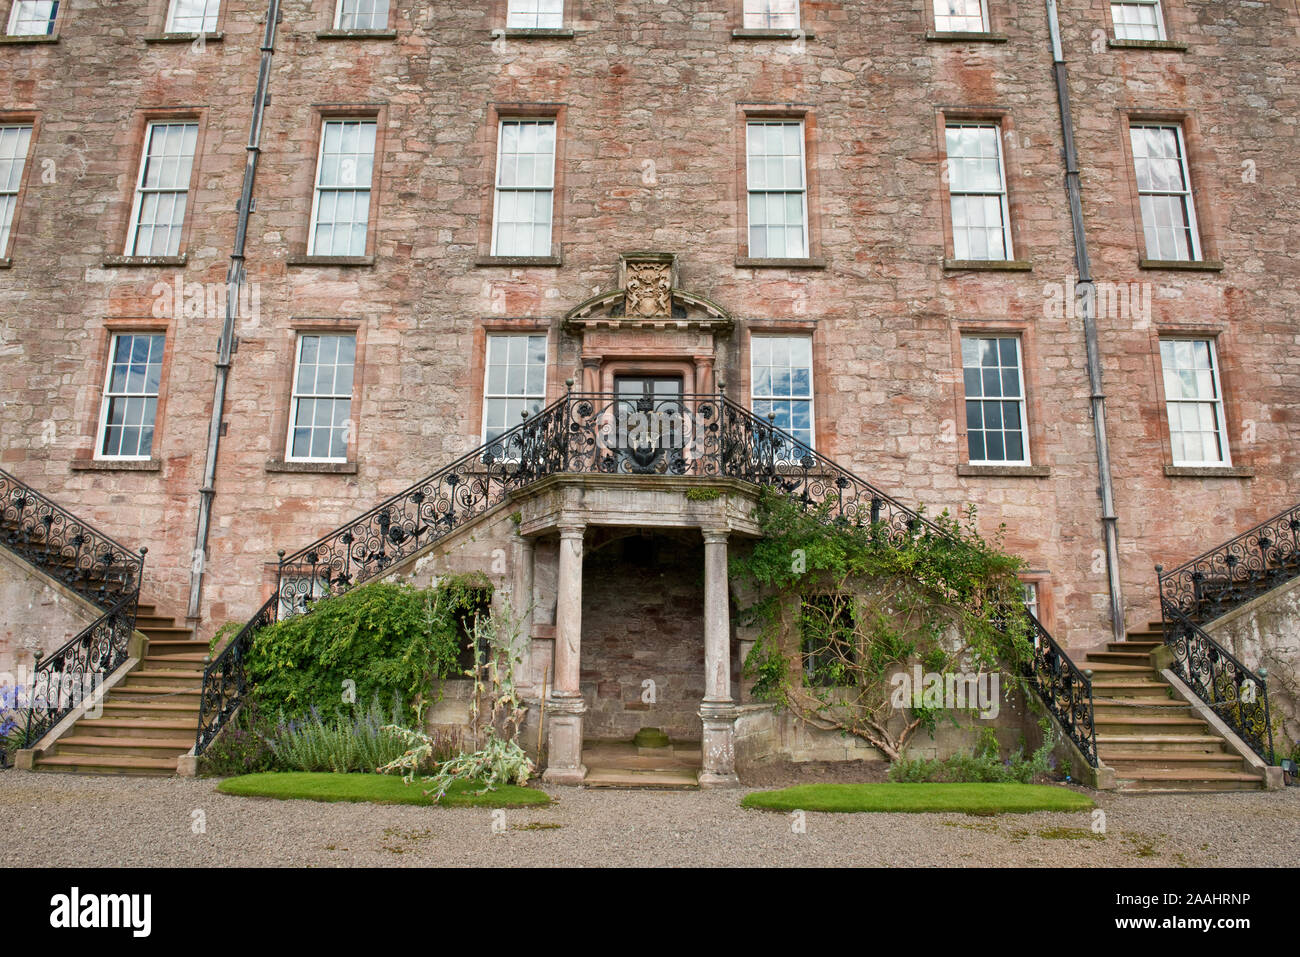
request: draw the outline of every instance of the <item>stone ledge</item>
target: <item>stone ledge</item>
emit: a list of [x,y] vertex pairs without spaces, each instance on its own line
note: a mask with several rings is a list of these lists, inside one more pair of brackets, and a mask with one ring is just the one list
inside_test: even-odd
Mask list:
[[1171,477],[1228,478],[1253,478],[1255,474],[1254,469],[1247,467],[1203,466],[1183,466],[1165,465],[1164,475]]
[[0,269],[8,269],[12,267],[12,258],[0,258]]
[[74,471],[129,471],[156,472],[161,470],[162,464],[160,459],[151,458],[142,460],[125,459],[121,460],[105,459],[74,459],[70,465],[70,469]]
[[1185,43],[1176,41],[1159,40],[1119,39],[1111,38],[1107,40],[1107,47],[1114,49],[1142,49],[1176,51],[1186,51],[1189,46]]
[[151,45],[164,44],[175,44],[192,43],[202,37],[202,44],[223,42],[224,32],[209,32],[204,34],[194,33],[168,33],[143,36],[143,42]]
[[1003,44],[1009,42],[1006,34],[990,32],[964,32],[942,31],[926,31],[925,40],[932,42],[942,42],[955,43],[962,42],[985,43],[994,43]]
[[734,264],[738,268],[780,268],[803,269],[826,269],[827,261],[822,257],[800,258],[737,257]]
[[815,39],[815,34],[796,29],[751,29],[740,28],[732,30],[731,37],[735,40],[756,40],[767,39],[808,40]]
[[494,39],[503,37],[507,39],[572,39],[576,36],[574,30],[567,28],[506,28],[492,30],[491,35]]
[[348,40],[353,39],[394,40],[398,37],[396,31],[380,30],[338,30],[333,29],[316,32],[315,39],[323,41]]
[[984,271],[1027,272],[1032,271],[1032,264],[1025,260],[958,260],[945,258],[943,268],[948,271]]
[[958,465],[957,472],[958,476],[975,477],[1049,477],[1051,473],[1050,467],[1043,465],[992,465],[963,463]]
[[9,36],[9,35],[0,36],[0,44],[15,45],[38,44],[50,44],[59,42],[59,35],[55,32],[54,34]]
[[1140,269],[1161,269],[1199,271],[1221,271],[1224,267],[1223,261],[1214,260],[1157,260],[1140,258],[1138,264]]
[[477,257],[474,261],[474,265],[480,267],[503,266],[562,266],[562,256],[503,256],[487,255]]
[[287,257],[285,261],[286,266],[375,266],[375,256],[329,256],[301,255]]
[[356,474],[358,470],[358,463],[354,461],[350,462],[306,462],[271,460],[266,463],[264,470],[268,473],[323,474]]
[[102,263],[103,267],[138,267],[183,266],[187,264],[187,255],[183,254],[175,256],[132,256],[122,255],[105,257]]

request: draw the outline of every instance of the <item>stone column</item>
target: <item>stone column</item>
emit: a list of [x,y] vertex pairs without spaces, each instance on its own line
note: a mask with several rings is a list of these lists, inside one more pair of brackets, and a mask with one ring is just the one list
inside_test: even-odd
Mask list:
[[726,529],[704,529],[705,584],[704,593],[705,694],[699,714],[703,722],[701,787],[734,786],[740,784],[735,772],[734,737],[735,705],[731,695],[730,670],[730,634],[727,549],[728,533]]
[[550,783],[581,784],[586,772],[582,762],[584,704],[580,688],[580,663],[584,524],[574,523],[559,525],[560,537],[553,686],[548,696],[548,761],[543,780]]
[[600,374],[601,360],[599,356],[585,356],[581,358],[582,366],[582,377],[581,390],[588,393],[596,393],[601,391]]

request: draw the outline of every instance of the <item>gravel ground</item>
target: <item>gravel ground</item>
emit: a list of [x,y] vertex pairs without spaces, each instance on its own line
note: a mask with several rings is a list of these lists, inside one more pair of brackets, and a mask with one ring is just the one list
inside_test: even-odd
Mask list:
[[[1105,836],[1092,834],[1090,813],[1043,813],[981,817],[956,814],[806,814],[806,833],[794,833],[791,815],[742,809],[737,805],[745,790],[690,792],[551,790],[558,802],[546,808],[505,810],[432,808],[238,798],[216,793],[216,779],[98,777],[14,771],[0,772],[0,837],[9,866],[451,866],[608,865],[671,866],[1299,866],[1295,840],[1300,831],[1300,788],[1258,793],[1142,796],[1099,794],[1096,801],[1106,814]],[[504,831],[494,832],[494,816],[504,814]]]

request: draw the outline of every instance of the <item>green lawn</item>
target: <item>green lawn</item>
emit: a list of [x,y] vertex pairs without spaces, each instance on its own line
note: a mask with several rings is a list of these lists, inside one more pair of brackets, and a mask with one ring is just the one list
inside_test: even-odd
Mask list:
[[1063,787],[1009,783],[879,783],[839,784],[827,783],[802,785],[776,790],[751,793],[742,800],[742,807],[784,811],[798,810],[832,812],[961,812],[985,814],[1045,811],[1077,811],[1094,807],[1094,802],[1087,796]]
[[[332,802],[367,802],[393,804],[434,805],[433,797],[424,795],[425,787],[419,779],[408,787],[400,776],[359,773],[346,774],[338,773],[285,772],[249,774],[225,779],[218,786],[218,791],[229,795],[283,799],[301,799]],[[455,782],[437,806],[476,807],[513,807],[548,804],[551,798],[540,790],[506,784],[482,795],[473,793],[481,786],[463,782]]]

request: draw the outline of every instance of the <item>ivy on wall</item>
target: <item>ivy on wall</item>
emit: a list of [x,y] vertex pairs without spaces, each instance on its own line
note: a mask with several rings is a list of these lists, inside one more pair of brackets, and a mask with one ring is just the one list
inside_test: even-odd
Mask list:
[[901,541],[891,540],[884,525],[830,520],[827,508],[809,509],[798,502],[765,488],[754,513],[763,534],[749,553],[732,557],[731,574],[737,593],[749,596],[737,619],[758,628],[755,644],[745,663],[745,676],[755,679],[754,696],[777,703],[814,727],[857,736],[896,761],[918,729],[933,732],[944,710],[913,697],[900,709],[889,678],[913,662],[938,675],[1007,669],[1013,674],[1032,656],[1019,574],[1025,563],[1001,549],[1002,528],[992,541],[979,535],[973,506],[962,521],[945,513],[931,521],[947,535],[921,529]]

